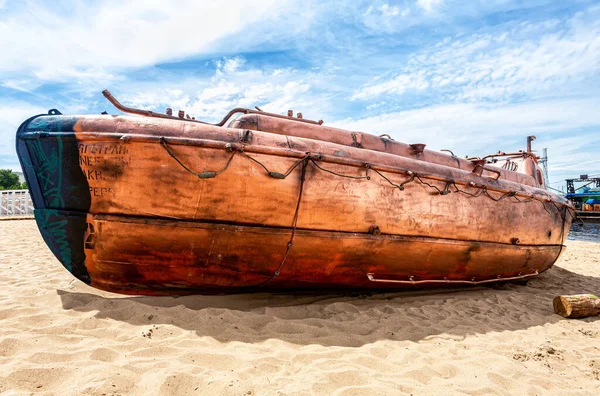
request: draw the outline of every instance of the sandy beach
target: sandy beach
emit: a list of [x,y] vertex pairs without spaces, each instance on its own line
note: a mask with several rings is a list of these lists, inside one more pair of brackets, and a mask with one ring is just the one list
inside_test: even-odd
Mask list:
[[500,394],[575,394],[592,394],[600,390],[600,319],[567,320],[553,313],[551,299],[560,294],[600,293],[600,242],[568,240],[568,249],[553,268],[525,285],[509,284],[486,287],[364,295],[334,294],[263,294],[226,296],[150,297],[128,297],[97,291],[75,280],[54,258],[42,240],[33,220],[0,221],[0,391],[9,394],[119,394],[293,395]]

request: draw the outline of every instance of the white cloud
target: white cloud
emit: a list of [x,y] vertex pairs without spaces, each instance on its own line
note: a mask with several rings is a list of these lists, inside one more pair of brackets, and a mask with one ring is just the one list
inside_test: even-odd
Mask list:
[[220,70],[221,69],[227,73],[232,73],[239,69],[245,62],[245,59],[241,57],[233,57],[235,58],[226,59],[225,61],[218,64]]
[[[385,94],[402,94],[408,91],[415,92],[426,91],[430,93],[439,92],[453,97],[457,100],[476,101],[483,99],[504,100],[523,95],[536,95],[557,94],[556,89],[565,86],[571,91],[592,76],[600,76],[600,7],[595,7],[564,22],[551,20],[535,24],[525,23],[516,26],[510,25],[504,26],[503,34],[485,33],[445,40],[412,55],[398,74],[368,84],[355,92],[351,99],[369,99]],[[584,84],[583,89],[589,88]]]
[[439,6],[442,2],[442,0],[417,0],[416,4],[420,7],[426,12],[430,12],[434,10],[435,7]]
[[18,79],[20,78],[14,79],[10,78],[2,81],[0,81],[0,85],[4,87],[9,88],[14,90],[28,93],[33,94],[33,91],[41,85],[41,84],[36,81],[32,81],[31,79]]
[[371,30],[376,31],[394,32],[400,29],[416,25],[422,22],[422,19],[418,16],[411,15],[411,5],[405,5],[403,8],[396,5],[391,5],[387,3],[379,4],[381,5],[373,5],[369,6],[362,16],[363,17],[362,21],[364,25]]
[[366,107],[366,110],[372,110],[380,107],[386,105],[386,103],[385,101],[381,101],[383,102],[374,103]]
[[135,0],[127,2],[112,0],[99,3],[95,6],[74,5],[54,8],[44,3],[31,2],[21,10],[17,10],[0,18],[0,47],[4,48],[0,63],[0,73],[33,72],[37,78],[44,80],[54,80],[92,74],[101,79],[111,75],[105,70],[115,68],[140,67],[208,51],[215,41],[236,33],[260,21],[267,23],[277,19],[289,6],[288,1],[265,0],[248,3],[242,0],[234,0],[215,2],[180,1],[175,5],[156,0]]
[[411,75],[407,74],[400,75],[390,80],[380,83],[362,88],[361,90],[353,94],[352,99],[362,99],[376,97],[382,94],[387,93],[402,94],[408,90],[422,91],[428,88],[430,84],[427,80],[424,72],[419,72]]
[[394,16],[399,14],[400,13],[400,9],[396,6],[389,6],[387,3],[383,5],[380,8],[381,13],[385,16]]

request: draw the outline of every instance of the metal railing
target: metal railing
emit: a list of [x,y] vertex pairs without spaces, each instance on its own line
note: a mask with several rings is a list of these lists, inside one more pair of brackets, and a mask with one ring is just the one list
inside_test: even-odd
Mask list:
[[0,217],[8,217],[29,216],[33,215],[34,207],[28,190],[0,190]]

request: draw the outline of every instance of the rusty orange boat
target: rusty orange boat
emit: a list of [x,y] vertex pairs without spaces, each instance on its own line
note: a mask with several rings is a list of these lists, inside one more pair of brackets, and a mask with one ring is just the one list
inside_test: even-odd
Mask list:
[[174,294],[313,289],[386,289],[483,283],[530,278],[551,267],[563,250],[574,208],[563,198],[545,190],[543,177],[531,148],[517,153],[498,153],[487,157],[462,159],[453,155],[425,149],[425,144],[402,144],[387,136],[378,136],[328,127],[319,122],[247,109],[233,109],[219,124],[208,124],[189,118],[124,107],[106,90],[104,94],[120,110],[141,116],[101,115],[65,116],[55,110],[26,120],[17,131],[17,150],[32,196],[37,224],[46,243],[63,265],[78,279],[99,289],[128,294]]

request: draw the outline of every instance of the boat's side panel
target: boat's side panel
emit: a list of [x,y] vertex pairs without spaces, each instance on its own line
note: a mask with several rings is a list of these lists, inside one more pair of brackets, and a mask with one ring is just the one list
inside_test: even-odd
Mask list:
[[87,220],[90,225],[86,237],[86,264],[91,276],[93,286],[115,292],[154,294],[167,293],[187,293],[197,290],[209,291],[303,288],[399,288],[396,284],[370,282],[366,274],[373,273],[382,279],[401,280],[471,280],[477,281],[530,274],[549,268],[560,252],[562,246],[520,246],[437,239],[384,236],[330,232],[298,231],[294,238],[292,247],[278,277],[260,287],[271,278],[282,262],[290,236],[290,230],[177,221],[90,215]]
[[[195,172],[224,170],[214,178],[202,179],[185,170],[158,142],[136,142],[125,144],[112,141],[88,141],[81,138],[79,145],[80,169],[85,176],[91,198],[90,213],[121,214],[284,227],[291,227],[299,193],[301,166],[297,167],[285,180],[268,177],[264,168],[248,157],[250,156],[270,170],[283,173],[298,163],[299,159],[260,154],[231,153],[221,149],[174,145],[170,148],[177,159]],[[540,201],[520,202],[510,197],[497,201],[484,194],[474,197],[458,193],[440,195],[438,190],[417,181],[405,185],[402,191],[374,172],[366,180],[364,168],[321,162],[318,167],[312,162],[308,163],[298,218],[298,228],[350,232],[367,232],[374,224],[385,234],[438,237],[443,238],[452,235],[455,239],[507,243],[517,239],[524,244],[562,244],[562,213],[551,205]],[[407,180],[407,176],[382,172],[392,183],[399,184]],[[440,190],[445,189],[445,182],[426,181]],[[480,190],[463,186],[463,190],[476,195]],[[490,197],[500,198],[503,194],[489,192]]]
[[[123,139],[90,132],[78,118],[42,117],[22,125],[16,145],[36,203],[36,218],[45,240],[60,261],[79,279],[106,290],[139,293],[202,292],[254,288],[272,277],[284,257],[298,203],[298,233],[280,276],[268,283],[270,288],[305,287],[389,287],[385,284],[369,282],[367,272],[389,279],[482,279],[513,276],[547,269],[558,257],[571,219],[555,205],[540,199],[522,200],[497,192],[481,193],[481,187],[467,187],[463,184],[472,179],[495,188],[510,188],[518,192],[531,192],[531,188],[504,181],[489,181],[462,170],[360,149],[257,132],[245,146],[285,150],[282,154],[227,150],[223,142],[238,142],[243,131],[200,126],[194,138],[221,138],[221,146],[198,146],[171,138],[169,150],[155,136],[191,136],[180,123],[153,123],[143,120],[101,118],[101,124],[114,130],[99,129],[94,132],[123,132]],[[443,182],[426,179],[407,183],[402,190],[394,186],[407,181],[408,175],[384,171],[366,176],[366,168],[324,161],[300,162],[296,154],[307,152],[355,159],[372,164],[400,164],[402,168],[462,181],[464,191],[475,196],[457,193],[439,194],[448,186]],[[298,165],[285,179],[267,176],[267,170],[283,173]],[[145,137],[130,139],[130,132],[147,130],[154,139]],[[306,165],[305,178],[301,183],[302,167]]]

